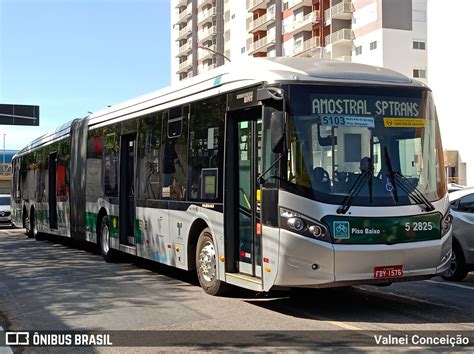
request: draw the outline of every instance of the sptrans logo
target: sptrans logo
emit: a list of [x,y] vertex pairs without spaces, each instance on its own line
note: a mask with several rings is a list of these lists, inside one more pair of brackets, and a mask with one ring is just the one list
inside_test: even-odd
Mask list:
[[29,332],[5,332],[5,344],[8,345],[25,345],[25,346],[29,345]]
[[350,226],[349,222],[345,221],[334,221],[333,224],[334,239],[349,239],[350,237],[349,230]]

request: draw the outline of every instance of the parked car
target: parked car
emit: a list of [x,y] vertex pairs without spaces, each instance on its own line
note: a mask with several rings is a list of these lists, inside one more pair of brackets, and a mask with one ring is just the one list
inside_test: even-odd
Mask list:
[[0,194],[0,222],[1,224],[5,224],[7,223],[11,225],[11,214],[10,205],[11,203],[9,194]]
[[442,277],[447,280],[454,281],[459,281],[463,279],[467,276],[468,272],[474,270],[474,188],[465,188],[460,190],[451,192],[449,197],[451,208],[451,212],[453,216],[453,255],[451,261],[451,267]]
[[448,192],[451,193],[451,192],[460,190],[466,187],[458,184],[452,183],[448,183],[447,188],[448,186]]

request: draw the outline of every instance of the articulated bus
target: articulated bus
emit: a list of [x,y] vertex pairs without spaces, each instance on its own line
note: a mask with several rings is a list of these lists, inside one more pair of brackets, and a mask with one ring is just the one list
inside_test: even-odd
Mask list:
[[363,284],[388,284],[398,281],[427,279],[443,272],[451,265],[451,227],[441,140],[432,92],[424,85],[390,70],[351,63],[303,58],[249,58],[245,62],[231,63],[163,90],[110,107],[64,125],[51,134],[40,137],[19,152],[13,159],[12,212],[14,224],[25,227],[29,237],[43,233],[96,243],[106,261],[112,261],[123,252],[185,270],[196,271],[202,288],[209,294],[221,294],[231,285],[259,291],[298,287],[330,287]]

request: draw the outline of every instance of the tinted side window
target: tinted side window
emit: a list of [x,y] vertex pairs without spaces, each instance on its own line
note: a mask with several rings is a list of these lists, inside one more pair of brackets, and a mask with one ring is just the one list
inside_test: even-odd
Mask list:
[[103,179],[104,191],[104,195],[111,197],[118,197],[118,155],[119,151],[120,131],[120,127],[118,126],[106,128],[104,132],[105,138],[105,145],[103,151],[103,161],[102,165],[104,180]]
[[160,153],[162,143],[161,139],[162,119],[162,112],[151,116],[140,119],[138,125],[138,176],[139,192],[138,199],[157,199],[161,197],[161,183],[160,179],[161,163]]
[[450,204],[451,209],[456,210],[457,210],[458,206],[458,200],[453,200],[455,201],[451,201]]
[[47,201],[48,191],[48,182],[47,177],[48,179],[49,159],[49,146],[40,148],[36,152],[36,161],[38,168],[37,167],[36,181],[37,185],[36,192],[36,199],[40,202]]
[[222,200],[222,177],[223,165],[225,102],[225,96],[221,96],[194,103],[191,108],[189,156],[190,156],[189,167],[190,174],[189,179],[189,198],[192,200],[202,200],[217,201]]
[[60,198],[58,199],[62,201],[66,200],[69,195],[69,187],[70,153],[70,137],[59,142],[58,147],[57,163],[56,172],[56,195]]
[[177,200],[183,200],[186,198],[187,176],[188,131],[189,110],[189,106],[187,105],[177,109],[172,109],[165,116],[163,120],[163,126],[164,136],[162,148],[163,152],[162,177],[163,175],[162,197]]
[[474,213],[474,194],[470,194],[466,196],[465,196],[460,199],[458,207],[458,211],[473,213]]

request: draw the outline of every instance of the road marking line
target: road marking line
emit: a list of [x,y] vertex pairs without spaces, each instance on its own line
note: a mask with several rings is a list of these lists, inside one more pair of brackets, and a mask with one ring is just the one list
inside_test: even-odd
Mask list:
[[437,281],[431,280],[425,280],[425,282],[434,283],[449,286],[461,288],[470,290],[474,291],[474,287],[473,287],[462,285],[450,283]]
[[446,306],[454,308],[453,306],[448,305],[418,298],[410,296],[389,291],[383,291],[374,289],[370,289],[364,286],[360,286],[359,288],[365,291],[371,292],[379,294],[392,295],[390,296],[398,297],[418,302],[426,303],[427,304],[446,307]]
[[363,329],[349,324],[348,324],[338,321],[327,320],[322,316],[317,316],[320,317],[322,321],[335,326],[348,330],[361,330]]

